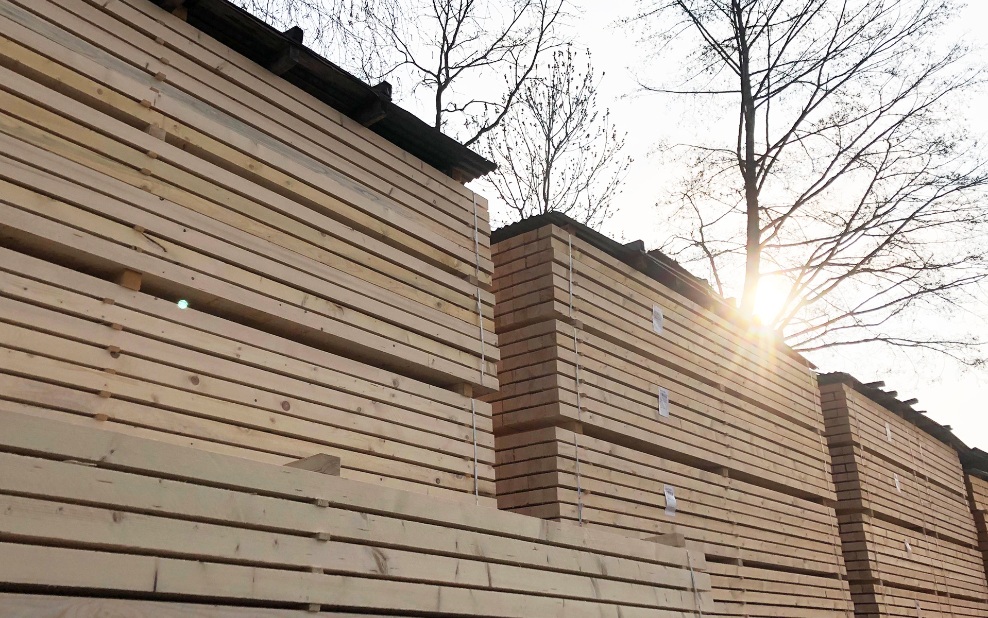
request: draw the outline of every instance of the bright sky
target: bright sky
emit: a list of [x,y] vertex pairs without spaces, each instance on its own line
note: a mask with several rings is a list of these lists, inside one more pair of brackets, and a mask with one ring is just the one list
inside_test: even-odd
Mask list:
[[[664,238],[662,220],[655,205],[665,175],[651,152],[659,139],[675,141],[699,121],[695,114],[658,95],[636,95],[637,86],[634,76],[644,74],[642,65],[649,50],[638,43],[638,38],[619,26],[608,26],[621,17],[633,14],[636,0],[584,0],[583,9],[573,21],[579,39],[592,50],[597,71],[607,73],[600,84],[600,100],[610,107],[620,130],[628,131],[627,150],[635,159],[623,193],[618,202],[619,212],[606,223],[602,231],[611,236],[626,240],[643,239],[648,247],[658,246]],[[919,398],[917,409],[927,410],[933,419],[952,426],[956,434],[969,445],[988,450],[988,370],[963,370],[941,358],[916,358],[915,354],[891,353],[885,348],[876,347],[814,355],[810,357],[823,371],[845,371],[866,382],[884,379],[887,390],[897,390],[901,399]],[[988,32],[978,27],[988,22],[988,1],[973,0],[959,21],[958,32],[968,27],[967,37],[973,44],[986,49],[982,53],[988,58]],[[986,289],[983,299],[967,318],[980,323],[980,330],[988,341],[988,293]],[[980,118],[980,110],[988,109],[987,93],[983,99],[971,102],[972,119],[982,125],[975,129],[988,135],[988,119]],[[935,329],[947,327],[937,315],[930,315],[928,322],[915,327]],[[653,64],[648,71],[662,70]]]

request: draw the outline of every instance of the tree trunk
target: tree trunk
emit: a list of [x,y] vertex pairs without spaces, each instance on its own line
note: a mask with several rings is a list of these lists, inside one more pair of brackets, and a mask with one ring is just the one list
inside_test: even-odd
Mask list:
[[759,280],[761,247],[760,236],[759,195],[758,191],[755,146],[756,117],[752,91],[747,35],[745,21],[739,4],[736,0],[732,3],[734,9],[738,42],[741,91],[742,134],[744,138],[744,152],[742,170],[745,191],[746,211],[746,261],[745,276],[741,306],[742,311],[748,314],[753,314]]

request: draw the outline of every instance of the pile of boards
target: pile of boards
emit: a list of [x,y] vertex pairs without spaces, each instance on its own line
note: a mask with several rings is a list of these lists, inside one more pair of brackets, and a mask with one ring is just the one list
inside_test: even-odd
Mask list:
[[[502,509],[647,538],[660,533],[680,533],[706,555],[715,601],[712,616],[848,616],[852,611],[833,503],[835,498],[816,381],[806,364],[775,342],[696,300],[698,283],[641,250],[620,245],[555,213],[500,230],[493,238],[495,313],[502,358],[499,366],[500,392],[490,396],[494,414],[498,506]],[[694,286],[688,297],[673,286]]]
[[677,618],[707,614],[712,606],[703,557],[683,547],[644,542],[471,505],[439,504],[434,498],[296,469],[19,414],[0,401],[4,430],[0,435],[0,585],[0,615],[24,618],[54,618],[58,616],[115,616],[286,617],[319,611],[338,616],[370,615],[523,618]]
[[344,477],[493,507],[493,444],[490,405],[473,397],[497,388],[488,223],[485,203],[459,183],[146,0],[13,0],[0,3],[0,333],[0,397],[23,414],[278,464],[326,451],[341,457]]
[[983,472],[978,473],[968,472],[966,478],[968,489],[968,495],[976,527],[978,531],[979,547],[984,559],[986,570],[988,570],[988,479],[988,475]]
[[842,545],[857,616],[902,616],[988,616],[988,586],[976,531],[968,501],[963,472],[957,451],[879,403],[881,391],[838,375],[821,376],[821,397],[827,421],[827,435],[833,460]]

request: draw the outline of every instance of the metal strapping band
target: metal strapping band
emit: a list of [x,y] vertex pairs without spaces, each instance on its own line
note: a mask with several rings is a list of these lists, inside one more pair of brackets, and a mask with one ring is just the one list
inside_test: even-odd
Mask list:
[[[843,590],[844,577],[841,571],[841,556],[842,550],[838,549],[840,542],[840,536],[836,521],[836,507],[834,516],[831,520],[831,531],[834,536],[833,541],[833,549],[838,578]],[[824,457],[822,464],[824,479],[829,479],[833,477],[827,472],[826,460],[829,453],[829,449],[827,444],[824,440],[822,433],[818,432],[822,451],[820,452]],[[849,606],[845,606],[845,616],[852,616],[853,613]]]
[[583,526],[583,507],[582,492],[580,468],[579,447],[577,439],[578,434],[574,431],[573,436],[573,443],[575,452],[576,470],[576,476],[578,499],[577,509],[578,511],[578,519],[579,525]]
[[[575,431],[573,441],[575,451],[577,497],[578,523],[583,526],[583,503],[582,480],[577,434]],[[577,330],[574,325],[573,329],[575,361],[576,400],[578,417],[578,422],[582,424],[582,407],[580,381],[580,363]],[[569,313],[571,320],[574,315],[573,300],[574,282],[572,234],[569,234],[568,244],[569,248]]]
[[[874,493],[866,487],[865,483],[861,481],[861,477],[857,474],[856,481],[868,502],[868,514],[870,519],[865,524],[865,542],[868,543],[868,532],[871,532],[871,545],[875,550],[875,569],[878,581],[881,598],[881,605],[886,608],[888,607],[885,582],[879,557],[877,538],[871,519],[874,519],[874,510],[872,506],[874,502]],[[852,409],[852,402],[848,400],[845,393],[844,402],[848,415],[849,424],[853,422],[853,430],[857,437],[857,440],[862,441],[862,436],[860,419],[856,409]],[[862,442],[860,446],[861,452],[861,468],[868,468],[868,461],[867,450]],[[855,459],[854,454],[852,441],[851,458]]]
[[697,588],[694,570],[692,566],[691,555],[688,549],[686,553],[689,570],[690,571],[691,585],[692,590],[696,607],[696,612],[699,618],[703,618],[703,615],[700,596]]
[[479,486],[478,463],[478,448],[476,435],[477,431],[476,426],[476,400],[471,397],[472,426],[473,438],[474,480],[474,492],[477,503],[479,503]]
[[[914,440],[919,450],[925,489],[927,500],[927,505],[932,506],[932,497],[930,487],[929,474],[925,454],[925,450],[914,428],[909,431],[910,439],[910,456],[914,461],[915,468],[915,458],[912,447],[912,443]],[[933,530],[933,536],[935,541],[940,564],[940,568],[944,583],[944,591],[946,592],[948,607],[951,615],[954,616],[954,610],[951,591],[948,584],[942,547],[940,543],[939,534],[936,530]],[[926,515],[924,511],[923,515],[924,527],[924,537],[929,547],[929,535],[926,530]],[[939,607],[939,595],[937,595],[938,605]]]
[[[484,385],[486,374],[486,359],[485,340],[480,279],[479,229],[477,207],[476,193],[472,193],[473,197],[473,209],[475,256],[476,296],[479,330],[481,347],[480,366],[480,384]],[[475,498],[479,502],[478,446],[477,441],[476,416],[476,399],[471,395],[472,430],[473,444],[473,469]]]

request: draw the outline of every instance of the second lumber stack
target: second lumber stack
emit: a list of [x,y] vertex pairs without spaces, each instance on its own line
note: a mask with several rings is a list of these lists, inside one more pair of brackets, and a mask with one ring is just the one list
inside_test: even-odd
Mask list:
[[873,385],[865,385],[845,374],[828,374],[820,378],[823,405],[827,418],[828,438],[833,458],[842,544],[858,616],[988,616],[985,571],[977,547],[978,539],[967,499],[961,464],[956,450],[930,433],[936,432],[949,441],[949,433],[896,398]]
[[496,324],[502,356],[498,374],[503,388],[493,399],[498,507],[554,520],[569,520],[641,537],[678,532],[705,551],[715,597],[715,614],[730,616],[847,616],[851,610],[833,503],[835,499],[815,379],[804,362],[770,340],[747,330],[702,285],[669,260],[614,242],[556,213],[500,230],[494,234]]

